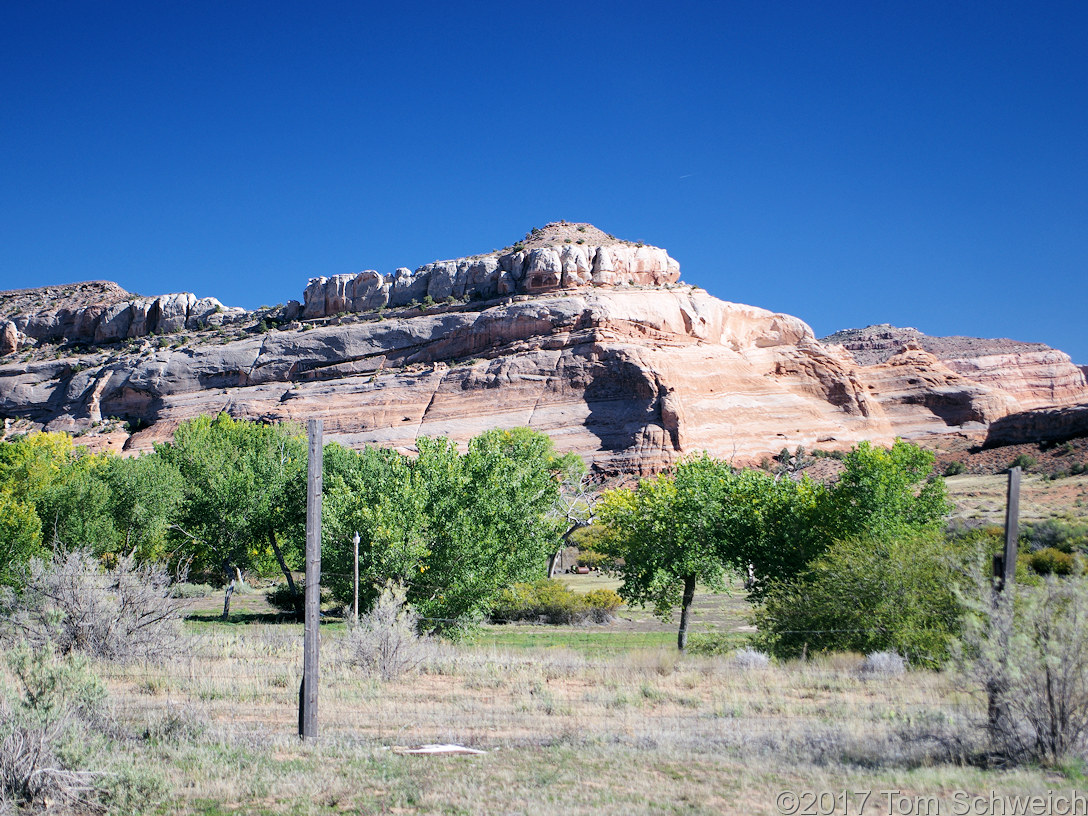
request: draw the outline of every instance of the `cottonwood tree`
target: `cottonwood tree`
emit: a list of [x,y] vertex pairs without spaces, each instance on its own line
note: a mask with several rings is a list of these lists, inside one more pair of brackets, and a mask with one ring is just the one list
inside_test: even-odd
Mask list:
[[454,633],[483,616],[501,591],[512,583],[544,576],[546,558],[557,549],[564,524],[551,514],[559,493],[548,437],[528,429],[488,432],[472,440],[463,455],[449,439],[418,439],[418,456],[411,459],[389,450],[336,451],[327,464],[324,552],[330,566],[330,585],[339,601],[350,599],[351,537],[356,530],[360,535],[361,601],[373,601],[379,588],[389,580],[405,586],[407,602],[420,613],[420,627]]
[[202,417],[180,424],[171,442],[156,446],[156,453],[179,470],[186,489],[171,533],[181,552],[187,552],[196,571],[220,567],[228,580],[224,601],[224,619],[228,615],[231,595],[243,569],[267,570],[274,563],[283,573],[297,598],[290,567],[300,561],[298,552],[304,533],[307,456],[304,436],[300,428],[285,424],[272,425],[235,420],[223,413],[214,418]]
[[629,603],[652,604],[657,615],[663,619],[670,619],[673,608],[679,606],[681,610],[677,644],[681,651],[686,648],[692,607],[697,583],[701,582],[712,590],[724,591],[731,568],[720,551],[721,485],[729,467],[706,457],[680,462],[672,476],[664,475],[641,480],[635,489],[621,488],[605,492],[598,506],[598,519],[605,527],[604,546],[609,555],[623,559],[623,566],[618,568],[623,582],[618,593]]

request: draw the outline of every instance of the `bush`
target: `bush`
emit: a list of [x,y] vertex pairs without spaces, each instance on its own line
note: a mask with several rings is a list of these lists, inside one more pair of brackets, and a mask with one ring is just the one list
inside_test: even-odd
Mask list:
[[934,666],[944,661],[958,629],[962,610],[956,588],[963,582],[968,542],[950,542],[934,533],[855,539],[836,542],[795,579],[773,583],[753,616],[758,632],[754,643],[777,657],[798,657],[812,652],[851,651],[866,653],[893,650],[917,663]]
[[1067,553],[1052,547],[1048,547],[1027,555],[1027,564],[1032,570],[1040,575],[1070,576],[1076,571],[1076,564],[1073,556]]
[[611,558],[603,553],[590,549],[580,549],[578,555],[578,565],[587,567],[591,569],[597,569],[611,563]]
[[739,650],[733,655],[732,662],[734,666],[745,671],[766,669],[769,665],[770,659],[766,653],[750,648],[744,648]]
[[23,576],[23,588],[18,592],[9,589],[0,594],[0,622],[7,637],[15,637],[37,649],[44,649],[51,644],[61,654],[77,652],[108,660],[163,660],[175,654],[179,640],[181,611],[185,603],[174,596],[169,575],[161,565],[136,566],[131,556],[120,558],[112,571],[105,572],[88,550],[74,550],[68,553],[58,552],[50,563],[32,558]]
[[976,575],[977,589],[965,602],[969,607],[961,645],[955,656],[966,688],[987,699],[989,715],[985,726],[994,756],[1012,763],[1039,762],[1051,767],[1088,750],[1088,582],[1083,578],[1048,578],[1035,587],[1016,585],[995,597],[989,579],[981,569]]
[[967,467],[963,462],[957,461],[950,461],[946,467],[943,476],[948,477],[963,474],[967,472]]
[[1088,549],[1088,524],[1063,518],[1052,518],[1036,522],[1025,523],[1021,528],[1020,541],[1035,550],[1051,547],[1066,553]]
[[95,786],[97,774],[79,769],[82,747],[99,727],[98,716],[105,691],[81,659],[59,660],[51,648],[32,649],[24,646],[9,655],[8,665],[19,687],[11,698],[0,698],[0,810],[6,802],[21,807],[47,807],[53,804],[63,811],[93,810],[101,790]]
[[305,584],[304,579],[295,583],[296,592],[292,593],[286,582],[276,584],[273,588],[266,593],[266,599],[270,605],[282,612],[295,614],[301,618],[304,612]]
[[1010,464],[1010,468],[1019,467],[1026,471],[1033,467],[1037,464],[1037,459],[1029,454],[1023,453],[1017,456]]
[[357,625],[352,625],[346,639],[348,661],[362,670],[364,674],[390,680],[417,668],[426,655],[427,640],[418,634],[419,617],[406,603],[406,593],[404,587],[389,582],[383,588],[370,611],[361,617]]
[[610,589],[597,589],[583,595],[574,592],[563,582],[553,579],[542,579],[534,582],[518,583],[502,592],[491,613],[492,622],[505,622],[526,620],[558,624],[572,624],[590,620],[601,623],[611,621],[614,612],[622,603],[622,598]]
[[870,653],[866,656],[859,669],[859,673],[866,676],[900,676],[906,672],[906,662],[904,658],[894,651],[880,651]]
[[602,623],[612,621],[615,612],[623,603],[622,599],[615,591],[605,588],[599,588],[590,591],[583,596],[583,600],[590,611],[590,617],[596,622]]

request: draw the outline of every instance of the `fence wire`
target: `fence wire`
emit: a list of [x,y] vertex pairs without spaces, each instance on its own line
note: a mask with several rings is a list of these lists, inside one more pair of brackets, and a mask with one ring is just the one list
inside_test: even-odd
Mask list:
[[[322,632],[318,720],[321,739],[385,747],[447,742],[487,749],[516,746],[590,743],[705,750],[740,749],[822,739],[875,740],[901,751],[910,740],[933,740],[979,714],[978,702],[958,688],[947,673],[920,671],[899,675],[864,674],[857,656],[748,669],[729,656],[680,656],[672,645],[646,645],[645,633],[567,628],[549,633],[550,646],[529,648],[482,643],[452,644],[435,640],[412,644],[403,674],[387,680],[371,675],[355,661],[350,636],[342,630]],[[183,721],[213,732],[254,739],[297,734],[303,643],[301,626],[280,624],[255,624],[189,636],[185,653],[164,664],[103,665],[99,668],[120,720],[164,726]],[[546,626],[499,626],[500,632],[537,634]]]

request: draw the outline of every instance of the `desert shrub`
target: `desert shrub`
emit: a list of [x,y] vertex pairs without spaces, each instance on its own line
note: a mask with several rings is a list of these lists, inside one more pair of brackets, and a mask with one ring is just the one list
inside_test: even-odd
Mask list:
[[582,599],[590,611],[590,617],[596,622],[607,622],[612,620],[615,612],[623,603],[622,599],[615,591],[605,588],[599,588],[587,592]]
[[686,651],[691,654],[705,656],[716,656],[732,654],[736,650],[738,640],[735,633],[716,631],[696,632],[690,635]]
[[174,584],[173,589],[173,596],[177,598],[189,599],[206,597],[218,593],[217,587],[204,583],[193,583],[183,582]]
[[1088,751],[1088,579],[1049,577],[1034,587],[1016,585],[995,597],[988,578],[981,569],[976,576],[977,589],[964,600],[971,612],[966,616],[961,645],[955,654],[961,677],[968,689],[987,699],[988,715],[985,727],[994,756],[1010,763],[1038,762],[1051,766]]
[[1088,464],[1084,463],[1075,463],[1070,466],[1070,473],[1073,475],[1078,475],[1088,471]]
[[1027,555],[1026,559],[1028,567],[1040,575],[1070,576],[1076,571],[1076,562],[1072,555],[1052,547],[1048,547]]
[[1030,549],[1039,550],[1050,547],[1066,553],[1071,553],[1077,550],[1088,550],[1088,523],[1064,518],[1051,518],[1035,522],[1027,522],[1021,526],[1020,541]]
[[62,654],[77,652],[109,660],[163,660],[175,653],[179,639],[181,612],[184,602],[174,596],[169,575],[163,566],[135,564],[131,556],[120,558],[114,569],[106,572],[88,550],[74,550],[68,553],[58,552],[51,561],[32,559],[27,567],[18,592],[6,588],[0,596],[0,633],[40,649],[50,645]]
[[950,461],[946,467],[943,474],[946,477],[964,474],[967,470],[966,466],[963,462],[957,461]]
[[491,612],[492,621],[503,622],[522,620],[539,621],[554,624],[572,624],[586,621],[605,622],[611,620],[612,614],[622,603],[622,598],[612,590],[597,589],[583,595],[575,592],[562,582],[554,579],[543,579],[532,582],[515,584],[501,593]]
[[305,589],[304,579],[295,583],[296,592],[292,593],[290,588],[286,582],[278,583],[266,593],[266,599],[270,605],[282,612],[301,615],[304,607]]
[[732,658],[733,665],[740,669],[747,671],[764,669],[768,667],[770,662],[770,658],[766,653],[750,648],[745,647],[736,651]]
[[0,699],[0,808],[5,801],[21,808],[54,807],[63,811],[92,810],[102,791],[97,786],[99,775],[81,768],[81,760],[86,760],[84,747],[97,727],[104,691],[80,657],[60,660],[52,649],[23,646],[10,654],[7,663],[16,683],[10,695]]
[[1037,459],[1029,454],[1023,453],[1017,456],[1010,464],[1010,468],[1019,467],[1026,471],[1037,465]]
[[904,658],[894,651],[880,651],[868,653],[857,671],[864,676],[898,676],[905,673],[907,664]]
[[366,676],[377,676],[384,680],[390,680],[417,668],[426,656],[427,639],[420,636],[418,631],[419,617],[407,604],[405,588],[388,582],[380,592],[372,608],[350,628],[345,645],[349,663],[358,667]]

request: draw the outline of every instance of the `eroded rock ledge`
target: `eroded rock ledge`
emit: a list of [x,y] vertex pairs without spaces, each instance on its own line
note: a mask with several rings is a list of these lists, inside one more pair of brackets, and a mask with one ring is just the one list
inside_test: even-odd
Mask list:
[[532,231],[511,247],[483,255],[430,263],[414,271],[402,267],[387,277],[372,269],[355,274],[312,278],[306,288],[300,315],[306,319],[416,304],[427,298],[435,302],[450,300],[486,300],[512,294],[539,294],[564,289],[575,290],[585,286],[662,285],[679,281],[679,264],[660,248],[617,239],[588,224],[557,222]]

